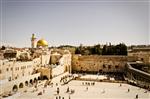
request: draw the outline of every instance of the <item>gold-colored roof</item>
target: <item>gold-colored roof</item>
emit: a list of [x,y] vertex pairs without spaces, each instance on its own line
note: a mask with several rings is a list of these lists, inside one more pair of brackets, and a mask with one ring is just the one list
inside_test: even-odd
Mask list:
[[37,47],[43,46],[42,47],[48,46],[48,44],[46,40],[42,39],[40,39],[37,43]]

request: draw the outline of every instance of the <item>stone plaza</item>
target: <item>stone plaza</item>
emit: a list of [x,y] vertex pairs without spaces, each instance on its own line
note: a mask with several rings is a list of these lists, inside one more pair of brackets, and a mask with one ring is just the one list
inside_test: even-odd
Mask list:
[[[62,77],[62,75],[59,76],[52,79],[53,85],[49,85],[46,87],[45,88],[41,82],[41,86],[38,87],[38,91],[37,89],[36,91],[34,87],[31,87],[25,91],[19,92],[10,97],[6,98],[9,99],[107,99],[136,99],[136,95],[138,95],[138,98],[141,99],[149,99],[150,92],[142,88],[141,88],[123,83],[117,83],[103,82],[85,81],[73,80],[64,85],[61,85],[60,81],[60,77]],[[58,87],[59,89],[59,94],[56,93]],[[88,75],[86,76],[94,77],[94,75]],[[67,89],[69,89],[68,93],[67,90]],[[93,82],[94,84],[94,85],[92,84]],[[42,92],[41,93],[41,94],[38,93]],[[95,76],[97,76],[96,74]]]

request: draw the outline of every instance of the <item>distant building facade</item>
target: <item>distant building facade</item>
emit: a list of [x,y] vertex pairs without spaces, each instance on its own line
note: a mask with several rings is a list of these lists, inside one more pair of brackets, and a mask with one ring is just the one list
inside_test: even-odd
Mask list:
[[132,56],[137,58],[137,61],[140,61],[147,64],[150,64],[150,47],[146,47],[142,48],[133,48],[132,50],[128,51],[128,56]]
[[37,54],[37,57],[32,57],[36,54],[32,54],[31,56],[31,51],[26,49],[21,49],[11,48],[13,49],[5,50],[3,52],[3,56],[5,56],[1,59],[0,60],[0,86],[2,89],[0,91],[0,95],[7,94],[11,92],[15,92],[23,89],[24,88],[34,85],[32,84],[38,81],[37,80],[41,79],[41,75],[40,72],[36,72],[38,71],[36,70],[42,66],[47,66],[45,65],[49,64],[50,56],[50,51],[43,51],[38,50],[34,52]]

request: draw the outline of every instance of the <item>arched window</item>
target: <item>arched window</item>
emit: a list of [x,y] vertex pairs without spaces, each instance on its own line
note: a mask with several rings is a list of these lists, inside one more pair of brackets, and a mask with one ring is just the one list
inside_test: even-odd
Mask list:
[[17,85],[14,85],[12,91],[17,92],[18,88]]
[[25,81],[25,85],[28,86],[28,81]]
[[19,88],[23,88],[23,83],[20,83],[19,86]]
[[43,80],[48,80],[48,77],[47,76],[43,76]]

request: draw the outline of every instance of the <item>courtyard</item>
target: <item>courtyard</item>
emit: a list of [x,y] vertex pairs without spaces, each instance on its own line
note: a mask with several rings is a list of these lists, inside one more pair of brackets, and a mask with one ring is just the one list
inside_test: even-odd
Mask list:
[[[11,96],[6,99],[107,99],[136,99],[136,94],[138,97],[138,99],[149,99],[150,97],[150,92],[144,89],[138,87],[123,83],[117,83],[101,82],[85,81],[73,80],[68,83],[63,85],[59,82],[60,77],[61,76],[57,77],[52,80],[53,84],[54,85],[49,85],[46,87],[43,86],[45,85],[38,86],[37,90],[33,87],[28,88],[27,91],[22,91],[18,92],[12,96]],[[59,89],[59,94],[57,94],[57,90]],[[92,76],[89,77],[93,77],[93,74]]]

